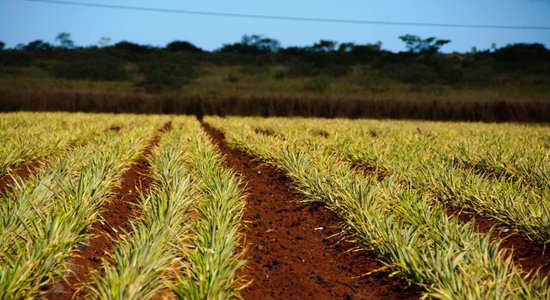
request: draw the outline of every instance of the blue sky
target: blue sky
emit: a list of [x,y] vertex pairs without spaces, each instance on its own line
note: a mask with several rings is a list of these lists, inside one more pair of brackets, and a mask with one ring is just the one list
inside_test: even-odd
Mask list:
[[[395,51],[405,50],[404,45],[397,37],[409,33],[424,37],[435,36],[453,41],[444,47],[442,51],[468,51],[474,46],[480,49],[488,49],[493,42],[499,47],[512,43],[543,43],[550,49],[550,30],[517,30],[445,28],[319,23],[290,21],[249,19],[121,10],[41,3],[18,0],[0,0],[0,39],[10,47],[38,39],[53,42],[58,32],[69,32],[77,45],[84,46],[95,44],[103,37],[110,37],[114,43],[123,40],[162,47],[172,40],[187,40],[204,49],[211,50],[218,48],[223,44],[238,41],[243,34],[261,34],[279,40],[283,46],[299,46],[310,45],[322,38],[342,42],[371,43],[381,41],[384,49]],[[550,26],[550,0],[350,0],[289,0],[267,1],[239,0],[187,1],[166,0],[158,1],[128,0],[72,0],[78,2],[188,10],[303,17],[408,22],[541,26]]]

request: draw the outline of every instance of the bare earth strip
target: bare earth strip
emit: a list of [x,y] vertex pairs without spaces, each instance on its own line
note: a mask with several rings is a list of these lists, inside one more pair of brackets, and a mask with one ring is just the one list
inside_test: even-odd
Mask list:
[[61,282],[51,290],[51,293],[45,298],[58,300],[65,299],[71,299],[75,297],[82,291],[83,287],[82,282],[89,282],[91,272],[100,268],[102,259],[108,257],[108,253],[112,253],[113,242],[117,240],[120,234],[130,229],[130,219],[136,215],[136,204],[141,193],[147,192],[152,180],[150,177],[150,167],[146,158],[158,144],[162,133],[171,129],[171,122],[165,124],[159,132],[149,143],[142,154],[129,169],[122,174],[120,184],[115,191],[115,195],[111,201],[106,202],[102,208],[101,218],[105,221],[95,223],[89,231],[94,236],[87,241],[85,246],[79,247],[71,263],[72,267],[72,272],[67,279],[68,282]]
[[251,281],[250,285],[240,292],[245,299],[418,299],[421,293],[396,276],[390,278],[380,262],[363,252],[355,251],[353,244],[340,240],[342,236],[334,234],[341,233],[342,221],[338,216],[323,205],[315,204],[303,205],[299,203],[300,195],[290,188],[290,182],[285,176],[273,168],[261,164],[243,152],[229,148],[222,133],[203,123],[203,128],[219,147],[226,160],[226,166],[238,171],[246,183],[247,197],[247,205],[244,216],[246,252],[244,258],[247,262],[247,266],[239,271],[239,275]]
[[39,167],[43,165],[43,162],[39,160],[33,161],[18,167],[12,170],[6,175],[0,177],[0,193],[7,193],[13,190],[14,178],[21,178],[25,180],[29,178],[32,174],[38,171]]
[[[476,226],[477,231],[483,233],[488,233],[491,228],[496,225],[495,230],[491,236],[495,239],[504,239],[500,248],[513,251],[512,258],[515,264],[521,268],[524,273],[534,272],[540,269],[542,274],[550,274],[550,249],[545,249],[545,247],[531,241],[517,233],[506,232],[502,231],[503,227],[493,220],[468,209],[450,205],[446,205],[447,216],[456,216],[460,221],[465,223],[473,220]],[[353,169],[367,177],[373,176],[377,173],[371,168],[353,163]],[[383,175],[379,175],[379,181]]]
[[501,245],[501,249],[513,250],[512,258],[515,264],[520,267],[525,273],[534,272],[540,269],[542,274],[550,274],[550,249],[546,249],[542,246],[535,243],[516,233],[503,232],[498,224],[492,220],[467,209],[461,209],[457,207],[447,207],[447,215],[455,215],[461,222],[468,222],[473,219],[476,227],[479,232],[486,233],[496,224],[496,229],[491,236],[494,238],[505,238]]
[[[30,161],[13,169],[7,174],[3,176],[0,176],[0,194],[5,193],[10,193],[13,189],[13,185],[15,182],[14,178],[19,178],[25,180],[29,179],[31,175],[36,173],[41,166],[50,164],[51,156],[46,155],[38,159]],[[65,152],[69,152],[73,150],[77,145],[77,143],[74,142],[65,147]],[[85,141],[78,143],[80,147],[88,143]]]

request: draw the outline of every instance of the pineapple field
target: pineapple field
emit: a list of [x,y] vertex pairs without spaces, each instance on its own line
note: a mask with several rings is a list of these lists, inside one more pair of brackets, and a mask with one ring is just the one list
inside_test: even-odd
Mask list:
[[200,120],[190,116],[158,115],[17,112],[0,114],[0,299],[465,299],[550,299],[550,127],[546,124],[490,123],[301,118],[218,117],[206,116]]

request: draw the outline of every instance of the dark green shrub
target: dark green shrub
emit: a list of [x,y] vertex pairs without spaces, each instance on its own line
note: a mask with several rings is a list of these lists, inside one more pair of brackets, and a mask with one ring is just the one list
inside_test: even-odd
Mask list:
[[150,46],[146,46],[133,43],[131,42],[123,41],[111,46],[103,48],[114,56],[123,59],[127,61],[137,62],[143,59],[156,50]]
[[310,63],[300,62],[295,62],[291,64],[290,64],[287,70],[287,75],[291,77],[302,76],[314,76],[319,74],[320,73],[319,69],[314,66],[314,65]]
[[236,75],[232,73],[228,74],[224,79],[224,81],[232,83],[235,83],[239,81],[239,77]]
[[147,92],[155,93],[170,90],[179,90],[193,80],[198,75],[197,64],[191,56],[180,53],[172,53],[160,56],[158,55],[154,55],[143,61],[139,66],[141,73],[146,77],[135,85],[139,88],[143,88]]
[[96,52],[92,52],[90,53],[72,53],[72,55],[66,55],[63,60],[56,63],[51,69],[51,73],[55,76],[60,78],[75,79],[85,79],[103,81],[123,80],[128,78],[128,73],[124,66],[124,61],[121,60],[106,53]]
[[26,45],[22,49],[29,52],[38,52],[47,53],[52,51],[53,47],[48,43],[41,40],[37,40],[30,42]]
[[348,74],[353,70],[351,66],[347,65],[337,64],[330,64],[321,70],[322,73],[329,76],[334,77],[342,77]]
[[25,66],[29,66],[33,60],[33,56],[29,53],[19,50],[6,50],[0,52],[0,66],[20,67]]
[[325,77],[321,76],[317,76],[308,81],[304,86],[305,90],[319,93],[323,93],[327,91],[330,87],[330,81]]

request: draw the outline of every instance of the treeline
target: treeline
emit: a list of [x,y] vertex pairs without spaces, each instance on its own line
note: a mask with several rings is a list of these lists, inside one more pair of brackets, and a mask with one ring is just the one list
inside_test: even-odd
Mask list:
[[[138,103],[109,110],[148,112],[144,107],[151,107],[150,112],[158,112],[158,106],[187,107],[183,109],[159,109],[163,112],[174,113],[194,111],[198,113],[282,115],[288,114],[320,116],[375,117],[500,121],[550,121],[550,115],[540,115],[547,111],[550,98],[525,101],[510,101],[506,99],[479,99],[462,103],[456,96],[449,100],[427,99],[420,101],[397,99],[384,100],[383,93],[397,86],[406,86],[411,93],[436,87],[489,90],[512,84],[534,87],[538,90],[550,90],[550,51],[543,44],[513,44],[502,47],[482,50],[473,49],[467,53],[439,53],[440,48],[451,41],[432,37],[424,39],[410,34],[400,37],[409,51],[395,53],[384,49],[381,43],[367,44],[341,43],[325,40],[303,47],[281,47],[277,40],[258,35],[244,35],[241,41],[225,45],[214,51],[206,51],[186,41],[174,41],[163,47],[155,47],[124,41],[109,46],[104,39],[103,44],[85,47],[76,47],[66,32],[57,36],[56,45],[39,40],[7,50],[0,42],[0,72],[29,66],[38,67],[57,79],[120,82],[131,82],[134,89],[125,94],[142,95],[135,98],[148,104]],[[205,65],[216,66],[240,66],[243,73],[265,72],[279,65],[270,75],[272,80],[305,80],[304,90],[314,96],[273,95],[263,101],[258,97],[240,97],[221,94],[209,97],[206,92],[202,95],[186,95],[186,87],[192,84],[201,75]],[[326,94],[327,88],[339,78],[347,78],[351,73],[362,88],[382,94],[374,99],[370,94],[364,97]],[[67,106],[48,102],[50,107],[35,107],[7,87],[0,94],[3,110],[34,109],[68,109]],[[72,91],[66,93],[74,95],[100,95],[121,101],[119,94],[106,91]],[[80,108],[73,103],[69,110],[103,111],[98,106],[86,104]],[[231,73],[225,80],[233,83],[241,79]],[[218,100],[220,105],[211,105]],[[27,92],[27,97],[35,92]]]

